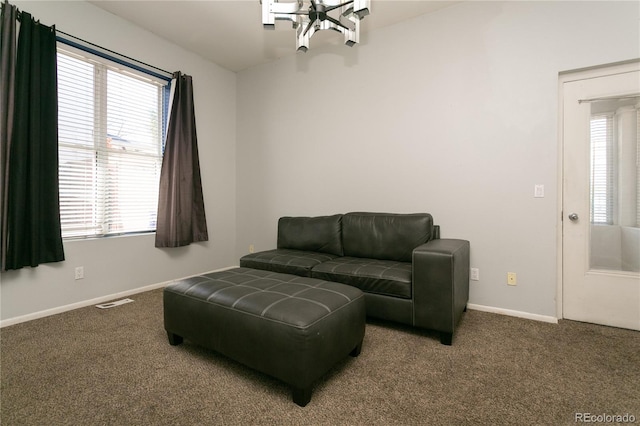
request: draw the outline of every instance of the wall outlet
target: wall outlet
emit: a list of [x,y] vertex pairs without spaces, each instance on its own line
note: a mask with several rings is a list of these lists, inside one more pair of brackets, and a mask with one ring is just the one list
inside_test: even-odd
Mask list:
[[507,284],[513,286],[517,285],[517,276],[515,272],[508,272],[507,275]]
[[255,252],[255,248],[253,244],[252,244],[250,245],[249,246],[249,253],[253,253]]
[[474,281],[479,281],[479,269],[477,268],[471,268],[470,271],[470,279]]
[[83,266],[80,266],[75,268],[75,280],[83,279],[84,277],[84,270]]

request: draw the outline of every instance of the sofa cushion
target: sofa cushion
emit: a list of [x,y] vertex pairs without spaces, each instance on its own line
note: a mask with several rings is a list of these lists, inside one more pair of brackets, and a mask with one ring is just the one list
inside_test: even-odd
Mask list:
[[347,257],[339,257],[322,263],[314,267],[311,277],[319,279],[338,282],[354,286],[365,292],[408,299],[412,297],[411,285],[412,281],[412,264],[408,262],[402,262],[374,259]]
[[341,214],[337,214],[330,216],[306,217],[283,217],[279,219],[278,228],[277,248],[325,253],[342,256],[343,254],[341,235]]
[[433,239],[433,220],[431,215],[426,213],[412,214],[358,213],[354,212],[344,215],[342,219],[342,230],[343,248],[345,256],[408,262],[412,262],[412,252],[414,248]]
[[335,255],[297,250],[280,249],[272,250],[249,254],[244,256],[240,260],[240,266],[248,268],[265,270],[274,272],[287,273],[307,277],[311,277],[311,269],[315,266],[332,259],[336,257]]

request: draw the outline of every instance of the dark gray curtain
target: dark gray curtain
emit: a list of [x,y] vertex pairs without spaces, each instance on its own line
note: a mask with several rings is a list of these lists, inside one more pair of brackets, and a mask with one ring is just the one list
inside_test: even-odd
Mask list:
[[9,153],[8,192],[7,247],[5,270],[18,269],[23,267],[64,260],[59,208],[58,169],[57,94],[57,73],[55,29],[36,22],[27,12],[21,12],[16,64],[14,121]]
[[208,235],[206,222],[199,164],[193,96],[192,77],[176,71],[174,75],[174,91],[161,171],[155,247],[175,247],[184,246],[193,242],[208,241]]
[[16,7],[5,2],[2,6],[0,29],[0,43],[1,47],[0,70],[0,195],[0,216],[1,220],[0,237],[1,265],[3,271],[5,267],[7,241],[7,230],[8,166],[10,144],[13,126],[15,70],[17,29],[16,24],[18,11]]

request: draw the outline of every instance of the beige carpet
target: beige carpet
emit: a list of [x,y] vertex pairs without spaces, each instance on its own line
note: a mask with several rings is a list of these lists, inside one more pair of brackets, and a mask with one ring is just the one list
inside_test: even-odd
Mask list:
[[640,424],[640,333],[631,331],[567,321],[556,325],[474,311],[465,313],[452,347],[440,345],[438,335],[378,322],[368,322],[362,355],[344,360],[315,386],[311,402],[304,409],[292,403],[289,389],[282,383],[187,342],[177,347],[169,346],[163,327],[161,289],[132,296],[133,303],[106,310],[90,307],[0,329],[1,365],[0,420],[2,425],[233,425],[261,424],[272,425],[418,425],[487,424],[544,425],[574,424],[576,413],[595,415],[632,415]]

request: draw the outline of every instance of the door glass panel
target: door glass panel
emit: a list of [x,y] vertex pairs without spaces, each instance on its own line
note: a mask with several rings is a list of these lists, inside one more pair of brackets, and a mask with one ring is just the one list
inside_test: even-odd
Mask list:
[[590,269],[635,272],[640,272],[640,146],[639,117],[640,97],[626,97],[591,102],[590,141]]

